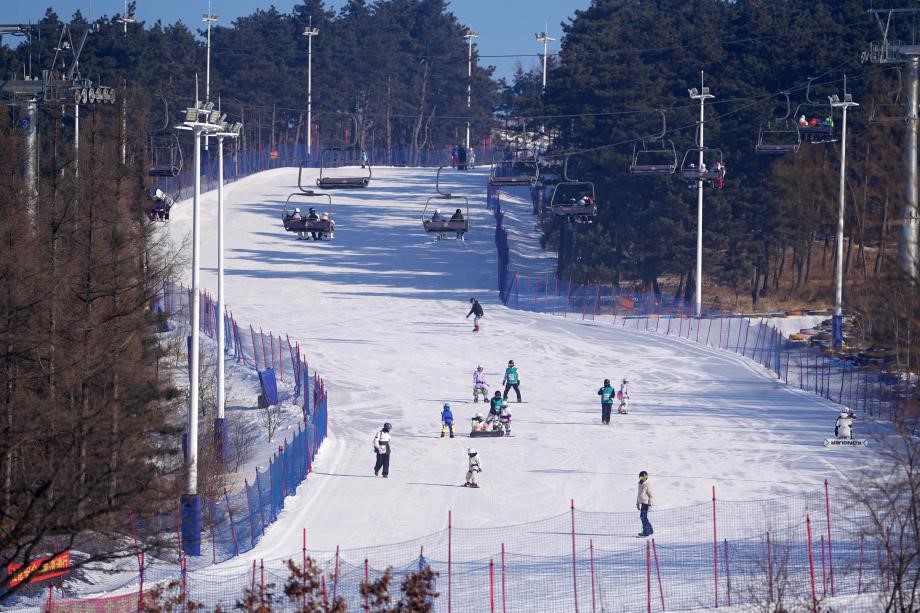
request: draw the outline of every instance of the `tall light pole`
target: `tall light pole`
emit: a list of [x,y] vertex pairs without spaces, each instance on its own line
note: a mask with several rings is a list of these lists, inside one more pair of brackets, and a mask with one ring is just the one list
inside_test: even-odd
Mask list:
[[309,25],[304,29],[303,36],[307,36],[308,42],[308,76],[307,99],[307,158],[312,160],[312,38],[318,35],[320,29],[312,27],[312,17],[311,15]]
[[198,422],[200,311],[200,244],[201,138],[203,134],[220,132],[219,111],[212,111],[213,104],[208,103],[202,109],[197,102],[194,107],[187,109],[185,121],[176,129],[191,130],[194,136],[194,175],[192,249],[192,278],[190,311],[191,319],[189,374],[189,403],[187,427],[187,453],[186,457],[187,479],[186,491],[182,498],[181,526],[183,550],[190,555],[200,555],[201,503],[197,490]]
[[[702,305],[701,295],[702,291],[702,246],[703,224],[703,179],[698,178],[698,200],[697,247],[694,310],[696,317],[701,317]],[[701,91],[694,88],[688,90],[691,99],[700,101],[699,132],[699,151],[698,168],[704,168],[704,128],[705,116],[704,107],[706,99],[715,98],[710,92],[708,87],[703,86],[704,78],[703,72],[701,70]]]
[[[556,39],[548,36],[546,30],[549,28],[545,26],[546,29],[542,32],[536,33],[535,34],[536,41],[543,44],[543,65],[542,84],[541,97],[545,95],[547,80],[547,66],[548,44],[549,41],[555,41]],[[541,142],[543,142],[545,151],[545,126],[541,120],[541,125],[540,129],[541,133]]]
[[[836,94],[828,97],[832,108],[842,108],[841,145],[841,153],[839,179],[839,200],[836,245],[835,280],[835,307],[832,321],[833,335],[833,347],[838,348],[842,347],[843,338],[842,333],[842,298],[843,276],[843,242],[845,199],[846,149],[847,108],[859,106],[857,102],[853,102],[851,94],[845,93],[842,102]],[[844,79],[844,92],[846,92],[846,83]]]
[[465,146],[468,151],[471,145],[470,138],[470,134],[471,124],[470,120],[471,110],[471,86],[472,64],[472,49],[473,39],[479,35],[471,30],[469,30],[464,36],[468,43],[468,60],[467,109],[466,133]]
[[[210,86],[210,65],[211,43],[211,29],[212,23],[218,21],[218,16],[211,13],[211,2],[209,1],[208,13],[202,15],[202,21],[206,22],[207,26],[207,40],[206,63],[206,82],[205,103],[209,102]],[[204,143],[204,147],[207,152],[208,149],[208,134],[205,132]]]
[[217,387],[217,416],[215,420],[215,427],[216,447],[219,459],[223,460],[226,447],[225,408],[225,354],[224,283],[224,200],[223,196],[224,178],[224,165],[223,142],[225,137],[238,138],[242,127],[240,122],[231,127],[222,122],[220,131],[216,134],[219,149],[218,156],[218,192],[217,196],[218,256],[217,318],[219,322],[217,333],[218,378]]
[[[126,101],[127,97],[126,84],[126,79],[123,79],[122,106],[121,146],[121,161],[123,166],[126,162],[126,143],[127,139],[126,118]],[[123,36],[126,40],[127,30],[127,25],[136,21],[134,14],[128,14],[128,0],[124,1],[124,14],[117,20],[123,24]]]

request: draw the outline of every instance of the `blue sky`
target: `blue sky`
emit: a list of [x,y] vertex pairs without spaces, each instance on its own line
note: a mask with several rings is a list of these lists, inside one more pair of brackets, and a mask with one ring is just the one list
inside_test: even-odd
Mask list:
[[[588,8],[591,0],[452,0],[449,8],[461,21],[480,35],[476,42],[483,64],[496,66],[496,77],[510,77],[518,60],[526,70],[540,65],[537,54],[542,53],[542,45],[535,42],[534,33],[548,29],[549,36],[558,40],[549,44],[549,52],[557,51],[561,32],[560,23],[574,15],[575,10]],[[79,8],[87,18],[123,13],[124,0],[40,0],[33,2],[14,0],[0,0],[0,24],[36,22],[43,15],[46,7],[51,6],[64,19],[68,18]],[[208,10],[208,0],[137,0],[138,18],[150,24],[158,19],[167,24],[182,20],[193,29],[202,26],[201,15]],[[272,2],[261,2],[257,0],[212,0],[212,12],[220,17],[220,24],[229,25],[234,18],[249,14],[258,7],[267,8],[270,4],[287,13],[298,0],[276,0]],[[326,6],[335,9],[341,6],[342,0],[327,0]],[[4,41],[9,44],[14,40],[7,37]]]

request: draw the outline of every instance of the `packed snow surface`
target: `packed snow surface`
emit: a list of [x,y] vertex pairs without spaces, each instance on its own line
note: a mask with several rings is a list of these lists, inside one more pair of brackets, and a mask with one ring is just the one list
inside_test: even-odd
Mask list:
[[[324,377],[329,391],[330,434],[307,481],[286,504],[286,509],[248,558],[276,558],[300,551],[302,529],[307,529],[310,550],[374,546],[415,538],[445,528],[449,509],[459,527],[522,523],[566,512],[571,499],[585,511],[634,511],[638,471],[649,471],[661,509],[710,501],[714,484],[721,499],[748,500],[814,490],[858,466],[867,455],[823,448],[823,438],[832,436],[837,407],[779,383],[768,371],[736,355],[690,342],[590,321],[511,310],[498,302],[494,217],[485,207],[487,168],[464,172],[444,170],[441,189],[469,198],[470,231],[464,241],[433,241],[420,224],[427,198],[435,193],[434,169],[376,168],[369,188],[331,191],[336,230],[333,241],[300,240],[283,230],[281,216],[285,198],[297,189],[297,168],[266,171],[225,187],[226,303],[237,319],[298,340],[312,367]],[[472,403],[472,372],[483,364],[494,393],[510,358],[519,368],[524,404],[511,403],[513,438],[468,439],[470,416],[489,407]],[[511,267],[533,271],[552,270],[555,255],[541,252],[526,189],[513,190],[503,205],[515,250]],[[202,288],[217,292],[216,191],[202,196]],[[628,415],[614,415],[610,426],[601,426],[597,391],[606,377],[615,384],[628,375],[632,399]],[[394,424],[390,479],[374,477],[372,439],[385,420]],[[190,256],[191,200],[174,206],[168,228],[170,239]],[[483,467],[478,490],[463,488],[468,446],[478,448]],[[440,438],[440,410],[449,401],[456,419],[457,438]],[[472,334],[472,318],[466,320],[470,297],[478,297],[486,312],[481,332]],[[293,205],[326,211],[325,199],[300,197]],[[432,202],[448,215],[466,203],[455,198]],[[639,525],[610,526],[632,539]],[[304,172],[304,186],[316,179],[314,170]]]

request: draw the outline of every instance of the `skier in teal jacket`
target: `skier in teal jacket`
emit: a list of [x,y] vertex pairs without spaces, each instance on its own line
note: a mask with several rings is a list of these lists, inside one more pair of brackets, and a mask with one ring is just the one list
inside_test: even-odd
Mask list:
[[512,387],[516,392],[517,402],[522,402],[519,386],[520,382],[517,368],[516,368],[513,360],[509,360],[508,365],[505,371],[503,382],[505,386],[503,398],[507,400],[509,391]]
[[615,390],[612,386],[609,379],[605,379],[602,387],[598,390],[597,394],[601,397],[602,419],[602,424],[609,425],[615,394]]

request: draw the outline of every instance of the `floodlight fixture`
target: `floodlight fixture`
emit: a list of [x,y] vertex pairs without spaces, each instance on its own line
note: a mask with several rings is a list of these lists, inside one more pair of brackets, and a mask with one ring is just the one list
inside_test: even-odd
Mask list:
[[207,123],[214,125],[220,125],[220,110],[212,110],[209,114],[207,121]]

